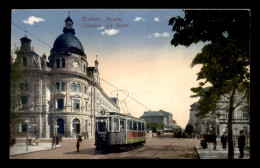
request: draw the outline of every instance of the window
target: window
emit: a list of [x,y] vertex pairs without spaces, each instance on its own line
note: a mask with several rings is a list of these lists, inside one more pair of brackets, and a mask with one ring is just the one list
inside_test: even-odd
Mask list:
[[65,82],[61,82],[61,90],[64,91],[65,89]]
[[138,131],[141,131],[141,122],[138,122]]
[[107,130],[107,122],[106,121],[108,120],[104,119],[100,119],[99,121],[98,119],[97,126],[97,131],[100,132],[106,132]]
[[75,100],[74,98],[73,103],[73,110],[76,111],[80,109],[80,100]]
[[23,66],[27,66],[27,57],[23,57]]
[[62,110],[64,106],[64,99],[57,99],[57,108],[58,110]]
[[27,125],[28,124],[24,123],[20,126],[22,126],[22,132],[27,132]]
[[56,67],[59,68],[60,66],[60,59],[56,59]]
[[114,131],[119,131],[119,119],[118,118],[114,118]]
[[121,120],[120,118],[120,129],[124,130],[125,128],[125,120]]
[[60,90],[60,83],[58,82],[56,82],[56,90]]
[[77,84],[76,88],[76,92],[80,92],[81,90],[80,88],[80,84]]
[[29,86],[28,83],[20,83],[20,89],[21,91],[25,90],[29,90]]
[[27,107],[28,103],[28,99],[27,96],[21,96],[21,101],[22,107]]
[[84,89],[86,89],[84,91],[86,95],[87,93],[87,87],[85,85]]
[[137,121],[133,121],[133,130],[137,130]]
[[243,119],[247,118],[247,114],[245,113],[242,114]]
[[75,92],[76,90],[76,85],[77,84],[73,83],[71,85],[71,92]]
[[85,63],[83,66],[83,70],[85,73]]
[[145,123],[141,123],[142,125],[142,131],[145,131]]
[[66,59],[62,58],[62,68],[66,67],[65,66],[65,60]]
[[24,84],[22,83],[20,83],[20,88],[22,92],[24,89]]
[[132,120],[127,120],[127,130],[132,130]]

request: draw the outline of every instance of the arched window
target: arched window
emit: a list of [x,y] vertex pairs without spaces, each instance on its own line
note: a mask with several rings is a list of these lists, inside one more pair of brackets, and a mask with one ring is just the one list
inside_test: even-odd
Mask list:
[[65,89],[65,82],[61,82],[61,90],[64,91]]
[[76,92],[80,92],[81,91],[80,86],[80,84],[77,84],[76,91]]
[[56,59],[56,67],[59,68],[60,66],[60,59]]
[[60,90],[60,83],[58,81],[56,84],[56,90]]
[[77,84],[73,83],[71,85],[71,92],[75,92],[76,90],[76,85]]
[[62,58],[62,68],[66,67],[65,66],[65,60],[66,59]]

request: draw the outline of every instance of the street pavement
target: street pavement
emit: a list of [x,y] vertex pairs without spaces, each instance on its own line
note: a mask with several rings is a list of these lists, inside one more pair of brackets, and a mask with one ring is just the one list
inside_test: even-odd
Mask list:
[[[216,150],[213,149],[213,145],[211,142],[208,146],[208,148],[204,149],[200,146],[195,146],[197,153],[200,159],[228,159],[228,148],[227,146],[226,150],[222,149],[222,146],[217,146]],[[245,147],[244,152],[244,158],[241,159],[249,159],[250,155],[249,148],[247,147]],[[240,152],[239,151],[238,147],[234,147],[234,159],[239,159]]]
[[[115,152],[104,153],[99,150],[95,150],[94,142],[94,138],[88,139],[83,139],[80,145],[80,150],[78,153],[76,150],[76,139],[66,139],[64,138],[59,148],[51,150],[51,146],[50,142],[47,146],[50,145],[49,149],[47,150],[30,153],[26,153],[17,155],[10,156],[11,159],[196,159],[198,158],[194,148],[195,145],[199,145],[199,140],[195,139],[179,138],[174,138],[170,135],[166,136],[159,137],[155,136],[151,138],[147,138],[146,144],[141,147],[132,149],[123,149],[119,151]],[[43,145],[43,143],[39,143],[39,147]],[[32,146],[37,147],[38,146]]]
[[[171,134],[166,134],[160,137],[154,135],[154,136],[147,137],[146,144],[139,148],[129,150],[125,150],[117,152],[107,153],[103,153],[100,151],[95,150],[94,142],[94,138],[88,139],[83,139],[80,145],[80,152],[76,152],[76,139],[66,139],[64,138],[61,144],[56,146],[56,149],[52,149],[52,145],[49,140],[46,141],[42,140],[38,145],[28,146],[28,151],[26,151],[25,143],[17,142],[14,146],[10,147],[10,159],[199,159],[228,159],[228,150],[223,150],[221,146],[217,146],[217,148],[214,152],[212,143],[210,143],[206,149],[201,148],[199,139],[183,138],[173,138]],[[245,149],[245,155],[244,159],[250,158],[250,152],[247,146]],[[239,151],[237,147],[234,148],[235,159],[239,158]]]

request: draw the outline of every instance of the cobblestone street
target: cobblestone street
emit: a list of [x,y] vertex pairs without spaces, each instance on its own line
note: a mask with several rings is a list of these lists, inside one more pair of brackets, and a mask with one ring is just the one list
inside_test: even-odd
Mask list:
[[80,152],[76,152],[76,139],[64,139],[62,143],[60,148],[43,151],[36,152],[23,154],[19,155],[11,156],[12,159],[196,159],[198,158],[195,149],[194,151],[194,146],[199,145],[199,139],[190,139],[174,138],[170,135],[166,135],[163,137],[159,137],[147,138],[146,144],[142,147],[130,150],[124,150],[119,152],[103,153],[100,151],[96,151],[94,144],[94,139],[84,139],[80,146]]

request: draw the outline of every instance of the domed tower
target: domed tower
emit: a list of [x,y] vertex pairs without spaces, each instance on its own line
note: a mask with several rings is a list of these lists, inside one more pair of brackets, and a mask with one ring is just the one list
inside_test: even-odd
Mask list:
[[[50,135],[61,134],[67,137],[73,137],[78,134],[87,130],[85,129],[86,122],[91,120],[90,115],[90,110],[89,103],[90,105],[89,91],[90,81],[87,75],[87,69],[88,65],[87,58],[82,45],[79,39],[75,35],[75,31],[73,27],[73,21],[69,15],[65,20],[65,25],[63,28],[63,33],[56,38],[53,45],[49,59],[51,71],[50,72],[50,76],[51,80],[50,84],[51,88],[50,99],[50,116],[49,121],[51,124]],[[56,125],[60,126],[56,129]]]
[[87,57],[85,53],[84,54],[84,49],[80,41],[75,35],[75,31],[73,27],[73,22],[69,15],[65,21],[65,25],[63,29],[63,34],[57,37],[55,41],[54,42],[53,47],[51,50],[51,54],[49,58],[50,63],[50,67],[54,70],[68,70],[75,71],[81,73],[87,74],[87,65],[88,67]]

